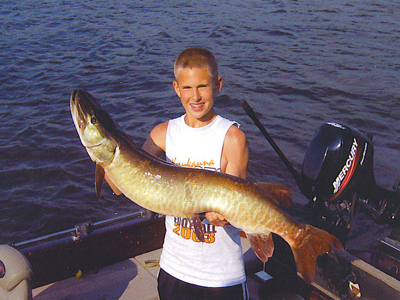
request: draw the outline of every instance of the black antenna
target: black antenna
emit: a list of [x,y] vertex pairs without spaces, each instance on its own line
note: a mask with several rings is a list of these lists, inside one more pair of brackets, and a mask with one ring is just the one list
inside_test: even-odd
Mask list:
[[259,129],[264,136],[266,138],[285,165],[293,176],[296,182],[300,189],[301,189],[301,181],[300,177],[298,173],[293,167],[293,166],[286,157],[283,153],[270,135],[265,128],[261,123],[257,117],[255,113],[247,102],[246,100],[241,100],[241,105],[245,111]]

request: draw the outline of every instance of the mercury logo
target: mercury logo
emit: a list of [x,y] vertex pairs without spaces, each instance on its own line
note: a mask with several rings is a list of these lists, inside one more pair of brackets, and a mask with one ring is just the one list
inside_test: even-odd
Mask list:
[[[341,171],[334,182],[333,183],[334,193],[337,193],[351,167],[351,171],[350,176],[353,171],[354,171],[354,167],[353,162],[355,161],[358,145],[357,141],[354,137],[354,139],[350,152],[349,156],[346,162]],[[349,179],[345,180],[348,181]]]

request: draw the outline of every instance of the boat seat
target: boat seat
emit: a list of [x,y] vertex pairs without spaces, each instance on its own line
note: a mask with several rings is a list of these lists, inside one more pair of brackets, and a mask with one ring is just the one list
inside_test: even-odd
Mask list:
[[23,254],[11,246],[5,245],[0,245],[0,300],[7,300],[11,299],[16,300],[28,300],[32,299],[32,292],[30,282],[32,272],[30,264]]

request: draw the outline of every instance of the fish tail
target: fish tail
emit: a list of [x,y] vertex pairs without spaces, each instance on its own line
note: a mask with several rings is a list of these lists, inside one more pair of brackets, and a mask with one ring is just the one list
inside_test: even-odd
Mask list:
[[309,284],[313,281],[314,275],[316,268],[317,260],[318,256],[325,253],[332,252],[334,249],[339,250],[343,249],[341,242],[334,236],[322,230],[306,224],[302,230],[304,230],[304,234],[299,237],[299,241],[292,245],[292,249],[293,253],[297,266],[299,272],[305,281]]

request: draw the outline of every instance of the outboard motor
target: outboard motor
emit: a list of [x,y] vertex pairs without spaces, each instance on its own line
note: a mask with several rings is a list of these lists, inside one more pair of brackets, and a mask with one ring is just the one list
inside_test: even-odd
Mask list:
[[32,300],[32,292],[30,282],[32,274],[30,263],[19,251],[12,247],[7,245],[0,245],[0,300]]
[[353,128],[335,123],[328,123],[321,126],[316,133],[305,155],[302,167],[301,178],[301,191],[310,201],[307,207],[313,211],[317,217],[317,226],[335,235],[345,243],[350,227],[350,223],[358,203],[362,204],[366,211],[378,223],[388,223],[394,225],[400,225],[400,214],[399,210],[400,198],[400,191],[389,191],[377,185],[375,179],[373,169],[373,148],[372,139],[359,131]]

